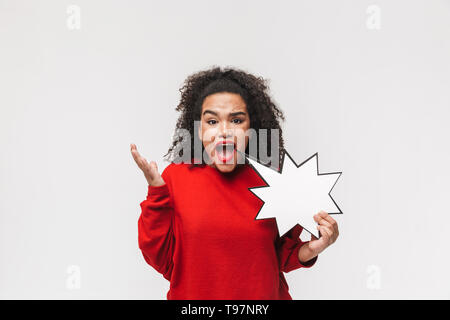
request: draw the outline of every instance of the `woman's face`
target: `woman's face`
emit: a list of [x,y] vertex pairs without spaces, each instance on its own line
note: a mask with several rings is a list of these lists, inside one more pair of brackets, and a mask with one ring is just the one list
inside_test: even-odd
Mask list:
[[242,163],[242,158],[236,151],[236,149],[244,153],[248,142],[248,136],[246,133],[250,126],[250,119],[245,102],[239,94],[224,92],[208,95],[203,102],[201,114],[201,124],[199,128],[199,136],[208,155],[211,160],[211,166],[215,167],[222,172],[230,172],[234,170],[240,157]]

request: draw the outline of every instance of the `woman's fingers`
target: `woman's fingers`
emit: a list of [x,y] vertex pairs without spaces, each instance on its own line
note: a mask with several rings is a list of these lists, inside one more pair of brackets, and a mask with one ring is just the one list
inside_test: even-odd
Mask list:
[[143,169],[143,162],[142,158],[137,150],[136,145],[132,144],[131,145],[131,153],[136,163],[139,167],[142,171]]
[[148,163],[146,159],[142,157],[140,158],[143,169],[143,171],[147,173],[150,172],[150,168]]
[[325,243],[329,244],[331,241],[332,237],[332,233],[330,229],[324,226],[320,226],[319,224],[318,228],[321,234],[321,239],[322,237],[325,242]]
[[327,213],[323,211],[320,211],[318,214],[324,219],[328,221],[333,227],[336,226],[337,226],[337,222]]
[[149,165],[146,159],[140,155],[135,144],[131,144],[131,152],[134,159],[136,163],[141,170],[145,172],[149,172]]
[[318,214],[317,213],[314,217],[314,220],[320,225],[326,226],[332,228],[332,227],[331,223]]
[[325,230],[326,228],[322,226],[318,225],[317,228],[319,230],[320,234],[319,240],[321,240],[325,242],[326,243],[330,242],[329,241],[329,235],[327,231]]
[[[327,213],[323,211],[320,211],[317,215],[321,218],[329,223],[329,226],[331,226],[333,230],[334,230],[336,234],[339,234],[338,225],[336,221]],[[317,220],[316,221],[317,223]]]

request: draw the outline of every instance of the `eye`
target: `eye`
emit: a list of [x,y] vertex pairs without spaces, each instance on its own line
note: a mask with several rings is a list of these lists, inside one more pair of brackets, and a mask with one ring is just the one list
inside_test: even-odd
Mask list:
[[235,118],[237,119],[233,119],[232,122],[236,124],[239,124],[243,122],[243,120],[241,119]]
[[208,120],[207,123],[211,125],[215,124],[218,122],[216,120],[212,119],[213,120]]

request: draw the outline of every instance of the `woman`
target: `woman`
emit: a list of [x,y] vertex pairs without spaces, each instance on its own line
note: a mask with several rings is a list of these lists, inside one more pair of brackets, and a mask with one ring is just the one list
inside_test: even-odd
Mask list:
[[[337,223],[324,211],[313,216],[322,236],[303,243],[299,237],[302,229],[298,224],[280,237],[275,219],[254,220],[262,204],[247,188],[266,185],[251,168],[242,155],[249,152],[249,140],[257,137],[247,134],[249,129],[275,129],[279,131],[277,152],[282,150],[284,143],[279,121],[284,119],[283,113],[272,101],[268,95],[266,81],[241,70],[215,67],[194,74],[187,78],[181,90],[181,101],[176,110],[182,112],[177,124],[177,129],[189,133],[187,138],[176,137],[165,158],[172,161],[160,176],[155,161],[148,162],[138,152],[135,145],[131,144],[131,152],[135,161],[144,174],[149,185],[147,199],[141,203],[142,212],[138,222],[139,246],[146,261],[171,282],[167,299],[292,299],[283,273],[304,267],[310,267],[316,262],[318,254],[334,242],[338,235]],[[281,158],[281,153],[271,154],[272,139],[270,133],[264,139],[272,164]],[[200,141],[201,151],[200,157],[190,156],[195,153],[196,141]],[[182,157],[193,161],[176,162]],[[194,121],[199,121],[200,125],[196,126]]]

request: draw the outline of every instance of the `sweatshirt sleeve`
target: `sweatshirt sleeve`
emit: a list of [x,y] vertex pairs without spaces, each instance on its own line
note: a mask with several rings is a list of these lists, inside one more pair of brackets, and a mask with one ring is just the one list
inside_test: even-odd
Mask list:
[[169,189],[167,175],[167,167],[162,175],[163,179],[166,183],[160,187],[148,186],[147,199],[140,203],[141,209],[141,214],[138,221],[138,240],[140,249],[146,262],[170,281],[171,274],[173,267],[173,256],[175,241],[173,226],[173,204]]
[[308,268],[314,265],[317,260],[317,256],[306,263],[308,264],[302,264],[299,259],[298,256],[299,249],[309,241],[304,242],[300,239],[300,235],[303,229],[299,224],[292,228],[281,237],[278,238],[276,242],[276,248],[279,261],[280,265],[280,271],[284,272],[286,273],[299,268]]

